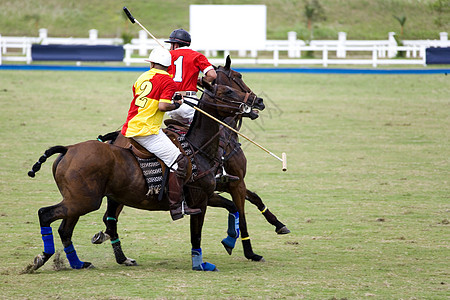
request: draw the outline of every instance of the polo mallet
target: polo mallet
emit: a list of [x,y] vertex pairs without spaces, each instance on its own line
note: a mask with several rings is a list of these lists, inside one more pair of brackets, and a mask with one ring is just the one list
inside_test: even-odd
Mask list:
[[125,13],[129,19],[133,24],[136,23],[148,34],[162,47],[165,48],[163,44],[160,43],[153,34],[146,29],[137,19],[135,19],[127,8],[128,7],[123,7],[123,9]]
[[287,171],[287,157],[286,153],[282,152],[282,158],[279,157],[265,148],[238,131],[227,124],[219,120],[213,116],[199,108],[192,103],[185,101],[184,103],[188,104],[189,105],[198,111],[204,114],[217,122],[222,125],[239,135],[255,145],[264,151],[277,159],[282,162],[282,169],[283,171]]

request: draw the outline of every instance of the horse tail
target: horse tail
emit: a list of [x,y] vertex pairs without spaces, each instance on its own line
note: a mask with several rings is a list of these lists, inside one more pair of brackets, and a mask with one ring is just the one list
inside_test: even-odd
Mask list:
[[64,155],[67,153],[68,148],[64,146],[54,146],[45,151],[44,153],[39,159],[33,166],[31,171],[28,172],[28,176],[33,178],[34,176],[35,178],[35,173],[39,171],[41,167],[41,163],[42,165],[47,159],[49,157],[57,153]]

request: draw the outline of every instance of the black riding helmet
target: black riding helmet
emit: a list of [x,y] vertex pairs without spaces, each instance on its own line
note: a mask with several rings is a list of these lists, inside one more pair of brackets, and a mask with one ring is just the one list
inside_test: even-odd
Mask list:
[[182,29],[175,29],[170,35],[169,40],[167,40],[164,42],[171,43],[177,43],[183,46],[189,46],[191,42],[191,37],[189,33],[186,30]]

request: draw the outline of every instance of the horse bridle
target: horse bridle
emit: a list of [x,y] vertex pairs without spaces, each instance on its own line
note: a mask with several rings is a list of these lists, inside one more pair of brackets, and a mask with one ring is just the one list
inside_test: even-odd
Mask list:
[[[216,100],[214,104],[208,101],[203,100],[202,98],[198,99],[193,97],[185,96],[183,97],[193,99],[205,105],[213,106],[222,108],[227,109],[234,110],[238,109],[235,106],[229,105],[226,103],[238,104],[239,114],[246,113],[250,113],[252,106],[247,104],[250,94],[251,93],[246,92],[243,101],[238,101],[230,97],[222,96],[218,96],[217,93],[218,86],[216,83],[213,87],[213,92],[207,89],[203,90],[203,94],[204,93],[213,99]],[[217,103],[217,99],[224,104]],[[255,100],[251,103],[253,104]]]
[[246,104],[249,105],[252,109],[255,104],[255,102],[257,98],[256,94],[247,86],[242,84],[242,80],[237,80],[236,77],[231,75],[231,69],[228,69],[226,72],[222,67],[221,69],[220,67],[216,69],[216,72],[222,73],[239,86],[239,87],[242,91],[247,93],[249,94],[248,97],[252,96],[253,100],[252,98],[251,104]]

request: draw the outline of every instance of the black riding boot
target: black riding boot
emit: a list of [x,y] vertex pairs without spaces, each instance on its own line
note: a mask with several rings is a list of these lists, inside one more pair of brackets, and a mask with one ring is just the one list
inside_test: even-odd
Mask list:
[[177,220],[181,218],[185,215],[191,215],[201,213],[201,209],[195,209],[189,208],[183,199],[183,187],[184,179],[186,175],[186,169],[188,164],[187,157],[183,156],[178,158],[178,169],[174,172],[169,172],[169,180],[168,185],[169,189],[168,193],[170,213],[173,220]]

